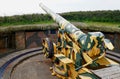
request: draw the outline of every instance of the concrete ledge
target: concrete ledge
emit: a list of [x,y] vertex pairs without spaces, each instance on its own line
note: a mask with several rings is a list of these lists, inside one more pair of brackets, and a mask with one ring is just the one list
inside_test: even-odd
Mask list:
[[4,71],[3,79],[10,79],[11,75],[14,70],[14,68],[22,62],[31,57],[36,55],[40,55],[42,52],[40,50],[39,52],[35,52],[24,56],[20,58],[8,66],[5,72]]
[[[0,32],[6,32],[4,33],[9,32],[23,31],[24,31],[28,30],[26,31],[33,30],[43,30],[56,29],[58,28],[58,25],[55,23],[51,24],[37,24],[23,25],[9,26],[5,27],[4,25],[4,27],[0,27]],[[90,30],[98,31],[109,32],[113,33],[114,32],[120,33],[120,28],[116,27],[102,26],[103,27],[99,26],[91,26],[84,24],[86,23],[76,22],[72,22],[72,24],[73,24],[79,28],[81,29]]]
[[[37,55],[42,53],[42,51],[40,51],[41,50],[41,47],[38,48],[27,49],[22,51],[18,51],[18,52],[13,53],[5,57],[0,60],[0,66],[1,66],[0,70],[1,69],[0,71],[0,74],[1,76],[0,77],[3,77],[3,79],[10,79],[9,77],[10,77],[11,72],[13,67],[14,68],[15,65],[17,65],[21,60],[24,60],[26,58],[31,56]],[[8,64],[7,68],[3,67],[3,65],[5,65],[6,63],[14,59],[16,59],[16,60],[15,60],[11,62],[10,64]],[[32,53],[27,53],[27,52],[30,52],[31,51]],[[4,69],[2,69],[2,67],[5,68],[5,70]],[[24,53],[26,53],[24,56]],[[15,58],[18,57],[18,59]],[[33,53],[32,51],[34,51]],[[11,63],[13,63],[11,64]],[[35,50],[36,50],[36,51]],[[39,51],[38,51],[39,50]],[[3,74],[3,75],[2,75]],[[4,78],[5,77],[5,78]]]

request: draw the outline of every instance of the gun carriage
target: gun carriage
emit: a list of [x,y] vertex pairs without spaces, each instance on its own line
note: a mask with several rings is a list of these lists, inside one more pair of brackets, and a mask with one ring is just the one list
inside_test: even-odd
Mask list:
[[105,37],[103,33],[99,32],[88,32],[88,34],[83,33],[83,32],[68,21],[59,15],[53,12],[48,8],[41,3],[40,6],[44,11],[52,17],[55,22],[59,25],[58,32],[58,40],[57,44],[53,43],[49,38],[45,38],[43,41],[43,50],[46,57],[51,59],[54,64],[52,65],[54,66],[49,68],[52,70],[52,75],[55,75],[63,79],[99,79],[104,78],[98,74],[96,74],[96,70],[100,71],[101,69],[111,67],[111,65],[119,65],[119,64],[105,57],[106,51],[106,49],[113,50],[114,48],[114,47],[111,42],[107,39],[105,39]]

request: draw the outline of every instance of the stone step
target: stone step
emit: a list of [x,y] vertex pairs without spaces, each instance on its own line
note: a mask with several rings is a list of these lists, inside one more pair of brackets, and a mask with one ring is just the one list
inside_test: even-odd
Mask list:
[[18,64],[30,57],[36,55],[34,54],[39,54],[43,52],[39,51],[36,51],[38,52],[31,53],[20,58],[15,61],[9,65],[4,73],[3,78],[4,79],[10,79],[11,73]]
[[103,79],[120,79],[120,66],[116,66],[118,65],[109,67],[96,70],[92,70],[93,74],[94,73]]
[[34,50],[42,49],[42,47],[37,47],[39,48],[35,48],[27,49],[15,52],[6,56],[2,58],[0,58],[0,67],[6,62],[12,58],[21,54],[27,52]]
[[0,65],[1,65],[0,70],[0,79],[4,76],[4,77],[8,77],[6,78],[2,78],[5,79],[9,79],[11,71],[14,67],[15,66],[22,61],[28,57],[34,56],[35,55],[42,54],[41,48],[42,49],[41,47],[37,48],[28,49],[20,51],[10,54],[9,55],[2,58],[1,57],[0,63],[3,63],[1,64]]

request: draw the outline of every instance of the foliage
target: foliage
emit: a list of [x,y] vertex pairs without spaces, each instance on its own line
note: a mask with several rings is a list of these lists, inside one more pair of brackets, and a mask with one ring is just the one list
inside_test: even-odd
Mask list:
[[[59,14],[68,20],[71,21],[78,21],[83,22],[81,21],[86,22],[88,22],[86,21],[91,22],[107,22],[116,23],[120,23],[120,11],[118,10],[113,11],[107,10],[109,11],[87,11],[71,12]],[[25,15],[20,15],[10,16],[0,17],[0,26],[14,25],[29,24],[44,23],[53,22],[52,18],[48,15],[46,14],[29,14]]]
[[75,12],[63,13],[62,16],[70,20],[81,21],[87,21],[100,22],[119,22],[120,24],[120,10],[116,10],[112,11],[108,10],[109,11],[85,11]]
[[52,20],[52,18],[46,14],[29,14],[25,15],[20,15],[10,16],[0,17],[0,26],[4,25],[3,26],[9,25],[13,25],[26,24],[34,24],[40,22],[40,23],[45,22],[49,22],[47,21],[51,22]]

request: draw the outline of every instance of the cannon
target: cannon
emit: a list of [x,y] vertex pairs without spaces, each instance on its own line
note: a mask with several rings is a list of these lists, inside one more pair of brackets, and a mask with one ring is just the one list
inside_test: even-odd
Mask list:
[[[104,77],[100,75],[95,72],[96,70],[101,71],[101,69],[105,68],[109,68],[113,65],[120,65],[114,61],[110,59],[105,57],[106,51],[107,49],[112,50],[114,49],[114,47],[110,41],[109,39],[105,39],[105,37],[103,33],[99,32],[88,32],[88,34],[86,34],[79,29],[68,21],[59,15],[50,10],[50,9],[41,3],[40,2],[40,7],[48,14],[52,17],[55,22],[59,25],[58,30],[58,39],[57,44],[56,44],[49,39],[50,38],[45,38],[42,43],[43,47],[43,51],[46,57],[51,59],[53,63],[53,66],[49,68],[52,70],[52,75],[55,75],[63,79],[100,79]],[[102,73],[104,73],[103,71]]]

